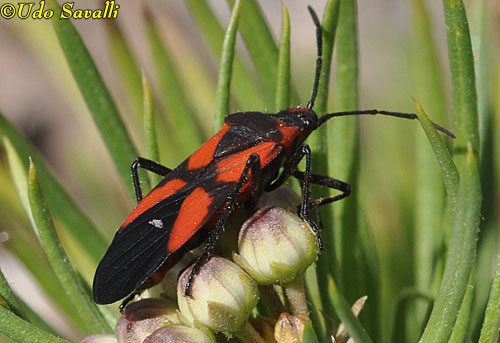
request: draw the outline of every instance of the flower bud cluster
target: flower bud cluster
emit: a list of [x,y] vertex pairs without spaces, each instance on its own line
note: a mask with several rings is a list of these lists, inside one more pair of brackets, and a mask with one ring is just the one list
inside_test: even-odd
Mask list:
[[[191,296],[185,296],[185,287],[194,264],[185,269],[181,272],[177,282],[177,304],[171,300],[155,298],[147,298],[130,304],[120,318],[116,327],[116,336],[98,335],[87,337],[84,343],[148,343],[171,342],[215,342],[214,333],[222,332],[234,334],[241,342],[301,342],[304,330],[312,328],[307,312],[294,315],[280,312],[284,307],[283,303],[279,312],[281,316],[277,321],[259,317],[253,319],[254,325],[249,325],[249,319],[259,300],[259,285],[281,285],[285,288],[301,278],[306,269],[316,260],[318,249],[317,239],[308,224],[296,215],[290,208],[296,206],[298,197],[288,190],[279,202],[288,208],[266,206],[256,211],[243,225],[239,233],[238,244],[238,253],[233,253],[234,262],[215,256],[208,259],[199,270],[191,283]],[[272,194],[268,200],[260,203],[266,205],[275,202]],[[172,290],[166,290],[167,296],[172,297]],[[266,290],[273,290],[273,286],[267,286]]]

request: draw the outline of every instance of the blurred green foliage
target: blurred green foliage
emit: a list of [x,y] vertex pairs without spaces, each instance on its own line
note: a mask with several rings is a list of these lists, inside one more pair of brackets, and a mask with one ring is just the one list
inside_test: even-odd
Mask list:
[[[326,249],[315,268],[309,270],[305,281],[312,306],[311,316],[318,337],[326,337],[327,329],[342,318],[360,341],[387,342],[416,342],[425,330],[422,342],[459,342],[478,341],[484,320],[486,327],[482,342],[498,342],[499,279],[497,263],[499,234],[498,209],[499,141],[497,136],[500,107],[500,93],[499,6],[493,1],[472,1],[444,0],[444,17],[429,0],[408,0],[406,18],[399,12],[391,19],[386,19],[387,3],[352,0],[330,0],[314,6],[324,19],[324,74],[316,109],[320,113],[368,107],[399,111],[413,111],[413,96],[432,120],[454,131],[458,138],[452,141],[426,128],[432,147],[416,123],[388,119],[338,118],[312,137],[315,169],[353,184],[353,195],[321,212]],[[283,35],[276,34],[282,9],[252,0],[241,1],[239,29],[243,43],[223,35],[229,17],[221,15],[221,3],[198,0],[175,5],[171,12],[168,4],[122,3],[122,17],[110,23],[55,22],[27,20],[0,21],[0,32],[20,40],[12,46],[21,47],[54,90],[49,107],[28,110],[30,126],[7,112],[19,99],[0,98],[0,135],[10,140],[0,149],[0,252],[14,255],[37,281],[54,308],[64,317],[69,328],[54,327],[55,331],[74,340],[88,332],[88,322],[84,322],[66,296],[31,228],[10,172],[6,149],[18,155],[26,174],[30,155],[38,171],[38,180],[66,253],[78,270],[80,281],[90,284],[97,263],[117,227],[132,208],[134,200],[128,166],[136,155],[159,157],[160,162],[172,168],[210,136],[217,107],[218,113],[248,110],[274,111],[276,104],[305,105],[310,96],[315,55],[315,29],[303,2],[286,1]],[[2,277],[1,294],[18,317],[2,308],[0,316],[14,323],[21,317],[48,331],[48,325],[28,308],[33,294],[12,294]],[[368,300],[358,322],[351,323],[345,307],[367,294]],[[217,91],[217,67],[221,59],[227,58],[224,88]],[[397,38],[388,43],[384,38],[401,18]],[[449,174],[454,162],[445,157],[450,147],[461,179]],[[103,311],[107,321],[113,321],[115,306]],[[294,47],[294,36],[306,36],[307,42]],[[492,298],[486,309],[496,269],[497,275]],[[24,329],[37,336],[37,331],[28,323]],[[377,29],[366,31],[368,17]],[[43,83],[33,81],[42,94]],[[0,334],[0,343],[10,341]],[[17,87],[12,78],[5,81]]]

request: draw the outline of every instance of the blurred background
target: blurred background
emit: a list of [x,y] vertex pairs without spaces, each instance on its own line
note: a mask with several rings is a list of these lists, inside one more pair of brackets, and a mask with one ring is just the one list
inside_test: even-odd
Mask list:
[[[74,80],[49,20],[0,19],[0,110],[36,147],[70,195],[109,240],[134,205],[114,165]],[[176,122],[170,119],[147,31],[147,23],[154,21],[161,41],[169,51],[203,140],[211,135],[218,62],[183,1],[121,1],[117,20],[78,20],[74,22],[110,91],[138,151],[144,152],[145,146],[142,128],[142,101],[139,69],[131,70],[122,67],[125,60],[116,36],[121,31],[137,67],[144,70],[152,86],[158,120],[161,162],[172,168],[188,156],[190,147],[179,147],[169,141],[169,137],[176,129]],[[412,284],[412,211],[415,189],[415,136],[422,134],[418,123],[381,118],[361,118],[359,161],[358,199],[375,243],[380,264],[380,314],[389,313],[394,309],[396,296]],[[409,1],[393,0],[359,0],[360,109],[374,108],[406,112],[414,112],[411,61]],[[60,305],[55,305],[50,286],[40,286],[35,268],[25,267],[26,256],[37,244],[30,235],[31,229],[12,182],[4,152],[0,148],[0,267],[16,292],[62,334],[74,340],[81,336]],[[324,0],[284,0],[290,12],[291,28],[292,81],[303,106],[310,96],[316,51],[314,27],[306,8],[309,3],[321,16],[325,4]],[[466,2],[475,52],[479,49],[474,40],[484,26],[491,44],[486,49],[490,57],[487,75],[494,116],[490,125],[497,125],[500,105],[500,2],[484,0]],[[498,250],[498,199],[499,144],[497,135],[493,134],[489,143],[487,179],[483,179],[486,206],[480,244],[490,245],[481,265],[491,275]],[[441,2],[427,1],[442,69],[447,103],[451,113],[451,96],[444,21]],[[61,238],[85,278],[91,282],[95,265],[61,230]],[[259,1],[275,40],[279,40],[281,23],[281,1]],[[260,103],[232,102],[232,110],[254,110],[273,112],[264,95]],[[227,25],[230,9],[225,1],[208,1],[223,27]],[[241,39],[236,46],[244,63],[252,70],[252,64]],[[100,8],[102,1],[75,1],[75,8]],[[488,6],[487,18],[481,17],[481,6]],[[381,337],[388,337],[388,328],[380,328]],[[498,126],[491,126],[491,132],[498,133]],[[0,335],[0,343],[9,341]]]

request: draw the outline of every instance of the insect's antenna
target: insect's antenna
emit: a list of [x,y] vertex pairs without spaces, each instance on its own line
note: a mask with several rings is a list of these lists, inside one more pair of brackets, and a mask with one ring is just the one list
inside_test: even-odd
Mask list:
[[[319,119],[318,126],[320,126],[326,122],[330,119],[334,117],[346,116],[355,115],[377,115],[377,114],[389,116],[406,119],[416,119],[418,118],[416,114],[412,113],[391,112],[387,111],[372,109],[374,110],[366,110],[350,111],[330,113],[324,115]],[[433,122],[432,123],[437,130],[447,135],[452,138],[456,138],[452,132],[445,128]]]
[[315,101],[317,96],[321,70],[322,66],[322,30],[320,22],[316,13],[312,7],[308,5],[308,9],[311,15],[313,21],[316,27],[317,50],[317,54],[315,75],[313,89],[311,98],[307,106],[308,110],[312,110]]

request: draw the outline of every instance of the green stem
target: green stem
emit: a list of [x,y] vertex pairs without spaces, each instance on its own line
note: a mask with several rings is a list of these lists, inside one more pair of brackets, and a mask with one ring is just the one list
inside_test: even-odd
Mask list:
[[309,311],[307,303],[304,285],[304,281],[302,277],[298,277],[293,281],[284,285],[284,288],[292,314],[296,315],[301,314],[308,316],[309,315]]
[[259,293],[262,298],[266,303],[271,312],[274,317],[278,317],[281,313],[285,312],[285,308],[278,294],[272,285],[259,285]]
[[[454,326],[453,331],[448,343],[461,343],[466,342],[470,322],[472,307],[472,303],[475,297],[474,295],[475,289],[473,285],[469,283],[466,290],[459,312],[456,322]],[[471,282],[474,273],[471,273]]]

